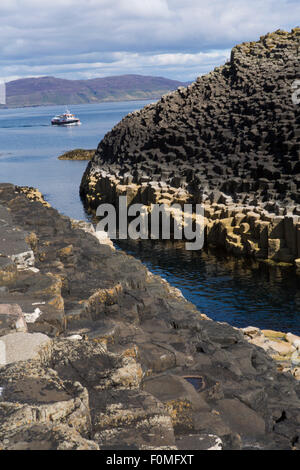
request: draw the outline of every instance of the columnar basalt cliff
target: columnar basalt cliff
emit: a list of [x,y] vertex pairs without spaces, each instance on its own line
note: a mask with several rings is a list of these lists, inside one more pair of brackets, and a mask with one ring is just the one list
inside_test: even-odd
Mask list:
[[207,241],[224,247],[233,254],[245,254],[281,262],[298,263],[300,256],[300,125],[299,105],[293,97],[295,81],[300,78],[299,52],[300,28],[294,28],[291,32],[279,31],[262,36],[258,42],[244,43],[233,48],[230,61],[207,75],[200,77],[191,85],[166,95],[159,101],[127,116],[106,135],[100,144],[82,179],[81,194],[90,210],[94,210],[100,202],[115,202],[118,195],[127,194],[130,200],[146,204],[155,203],[192,202],[203,203],[207,220]]
[[[0,185],[0,449],[236,449],[299,449],[300,382],[294,379],[299,376],[300,352],[300,337],[250,328],[240,330],[225,323],[214,322],[199,312],[163,279],[150,273],[140,262],[100,240],[90,224],[70,220],[45,203],[40,193],[30,188],[22,188],[7,184]],[[281,358],[279,362],[274,361],[277,353]]]

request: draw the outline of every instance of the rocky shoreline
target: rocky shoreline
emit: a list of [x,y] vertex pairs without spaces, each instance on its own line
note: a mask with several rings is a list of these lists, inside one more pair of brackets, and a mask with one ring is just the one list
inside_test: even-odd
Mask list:
[[81,195],[87,208],[93,212],[101,202],[116,203],[118,195],[127,195],[129,202],[141,202],[147,206],[152,203],[177,204],[191,203],[203,205],[206,219],[206,243],[220,246],[233,255],[244,255],[279,263],[286,263],[300,266],[300,205],[299,193],[300,123],[299,106],[294,103],[292,98],[294,82],[299,79],[299,48],[300,28],[294,28],[291,32],[279,31],[262,36],[258,42],[244,43],[233,48],[230,61],[206,75],[198,78],[193,84],[164,96],[157,102],[127,116],[108,133],[100,143],[82,178]]
[[199,312],[162,278],[153,275],[137,260],[121,251],[115,250],[110,241],[96,234],[91,225],[61,215],[44,201],[40,193],[31,188],[22,188],[7,184],[0,184],[1,237],[0,284],[0,449],[299,449],[300,401],[299,362],[299,337],[250,328],[241,330],[224,323],[215,322]]

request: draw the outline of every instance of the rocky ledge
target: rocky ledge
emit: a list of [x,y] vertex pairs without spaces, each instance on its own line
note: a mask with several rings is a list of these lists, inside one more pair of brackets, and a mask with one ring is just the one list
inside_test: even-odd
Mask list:
[[75,150],[68,151],[58,157],[59,160],[91,160],[94,155],[96,150],[78,149],[73,149]]
[[299,105],[293,99],[295,83],[299,77],[299,51],[300,27],[288,32],[279,30],[262,37],[256,42],[244,43],[233,48],[230,61],[207,75],[200,77],[191,85],[164,96],[157,102],[127,116],[105,136],[88,166],[81,183],[81,194],[86,205],[92,212],[102,202],[116,202],[118,196],[127,194],[130,202],[141,202],[146,205],[153,203],[200,203],[204,206],[206,221],[206,238],[209,243],[224,247],[227,251],[236,255],[250,255],[257,258],[300,265],[300,127]]
[[[103,240],[88,223],[70,220],[42,201],[34,200],[32,189],[0,184],[1,226],[0,295],[0,449],[299,449],[300,401],[300,383],[292,376],[297,373],[295,359],[299,360],[299,339],[292,336],[273,338],[255,328],[240,330],[225,323],[214,322],[202,314],[176,290],[160,277],[152,275],[139,261],[114,248],[108,240]],[[275,362],[269,353],[276,354],[281,340],[286,344],[285,355],[293,358],[288,367]]]

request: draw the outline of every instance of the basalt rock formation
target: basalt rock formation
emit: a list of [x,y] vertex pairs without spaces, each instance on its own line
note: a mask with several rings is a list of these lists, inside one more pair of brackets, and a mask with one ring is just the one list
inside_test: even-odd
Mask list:
[[159,101],[127,116],[108,133],[101,142],[82,179],[81,194],[87,206],[93,211],[100,202],[114,202],[119,194],[128,194],[129,200],[146,204],[154,203],[191,202],[204,204],[207,221],[207,242],[221,245],[234,254],[245,254],[281,262],[293,263],[300,258],[300,118],[296,87],[300,76],[299,54],[300,28],[294,28],[291,32],[279,31],[265,35],[256,42],[244,43],[233,48],[230,61],[212,72],[199,78],[189,86],[163,96]]
[[[107,239],[105,244],[90,224],[71,220],[60,214],[43,201],[42,196],[31,188],[22,188],[7,184],[0,185],[0,448],[5,449],[217,449],[299,449],[300,383],[293,376],[293,371],[278,365],[267,352],[280,348],[278,336],[253,328],[240,330],[225,323],[214,322],[202,314],[176,290],[160,277],[152,275],[140,262],[111,246]],[[291,354],[300,363],[300,339],[292,335],[285,335],[285,355]]]

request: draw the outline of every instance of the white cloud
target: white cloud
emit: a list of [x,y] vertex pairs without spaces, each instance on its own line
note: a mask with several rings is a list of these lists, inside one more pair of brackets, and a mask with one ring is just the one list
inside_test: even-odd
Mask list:
[[[0,76],[21,76],[28,73],[49,74],[64,76],[70,71],[79,77],[95,73],[127,73],[130,68],[132,73],[151,73],[151,66],[156,73],[167,73],[175,78],[189,79],[192,73],[196,76],[204,70],[206,65],[211,68],[222,63],[228,49],[237,43],[249,40],[256,40],[261,35],[278,28],[289,29],[294,26],[295,18],[300,18],[300,0],[116,0],[53,0],[49,2],[38,0],[1,0],[0,5]],[[204,53],[213,55],[200,56]]]
[[230,50],[219,50],[221,51],[199,52],[194,54],[174,53],[146,55],[138,53],[129,53],[119,52],[111,54],[110,61],[102,62],[77,62],[65,64],[39,65],[30,66],[25,64],[15,65],[7,65],[2,71],[6,81],[14,80],[23,77],[28,77],[48,75],[55,75],[62,78],[77,79],[86,79],[111,75],[132,73],[154,75],[161,75],[180,80],[182,79],[182,71],[181,67],[184,67],[184,80],[193,80],[199,75],[213,69],[216,63],[221,64],[225,62],[230,56]]

